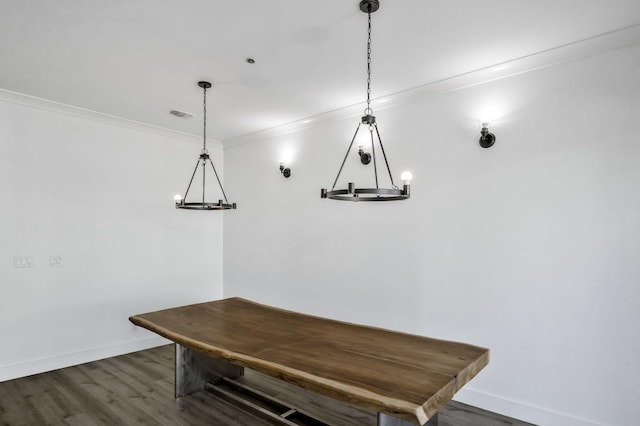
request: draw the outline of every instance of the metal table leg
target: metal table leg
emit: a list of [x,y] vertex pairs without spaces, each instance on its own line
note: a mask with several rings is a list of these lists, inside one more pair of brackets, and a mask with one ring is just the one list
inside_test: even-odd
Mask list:
[[[378,413],[377,418],[377,426],[415,426],[415,424],[383,413]],[[430,418],[424,426],[438,426],[438,415],[437,413]]]
[[175,346],[176,351],[175,360],[175,397],[177,398],[185,396],[197,391],[204,390],[206,382],[213,382],[220,378],[220,376],[231,378],[238,378],[244,374],[244,368],[235,365],[225,360],[213,358],[203,354],[191,350],[176,343]]

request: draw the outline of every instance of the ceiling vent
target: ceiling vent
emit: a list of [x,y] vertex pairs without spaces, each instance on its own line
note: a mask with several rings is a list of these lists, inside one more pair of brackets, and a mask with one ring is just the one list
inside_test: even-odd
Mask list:
[[175,109],[170,111],[170,114],[180,118],[190,118],[194,116],[194,114],[188,112],[177,110],[176,111]]

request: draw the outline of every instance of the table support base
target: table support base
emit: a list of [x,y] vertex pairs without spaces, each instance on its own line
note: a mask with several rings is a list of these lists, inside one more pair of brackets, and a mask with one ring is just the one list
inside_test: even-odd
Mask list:
[[[415,424],[383,413],[378,413],[377,418],[377,426],[415,426]],[[438,426],[438,414],[433,415],[423,426]]]
[[[218,382],[225,377],[229,384],[228,379],[234,379],[240,377],[244,374],[244,368],[221,359],[217,359],[189,349],[176,343],[175,348],[175,397],[178,398],[206,389],[215,393],[221,393],[209,382]],[[377,426],[415,426],[413,423],[382,413],[377,413]],[[292,413],[303,414],[294,409],[284,415],[278,414],[283,424],[294,424],[285,418]],[[430,418],[424,426],[438,426],[437,414]],[[303,415],[307,420],[311,418]],[[322,424],[317,421],[313,424]]]
[[205,390],[222,400],[227,402],[240,408],[241,410],[251,412],[258,417],[266,419],[271,424],[275,424],[285,426],[330,426],[329,424],[322,421],[282,400],[276,398],[256,388],[232,379],[226,378],[222,378],[215,383],[209,383],[205,384]]
[[175,397],[177,398],[185,396],[197,391],[202,391],[205,387],[205,383],[216,380],[221,376],[231,378],[238,378],[244,374],[244,368],[235,365],[225,360],[213,358],[201,353],[193,351],[179,344],[175,344],[176,355],[175,356]]

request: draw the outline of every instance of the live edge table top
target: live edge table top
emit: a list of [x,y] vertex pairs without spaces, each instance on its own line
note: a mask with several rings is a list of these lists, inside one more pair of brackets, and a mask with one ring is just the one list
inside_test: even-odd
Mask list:
[[489,350],[467,344],[441,340],[348,323],[307,315],[263,305],[239,298],[231,298],[222,300],[174,308],[130,317],[131,322],[161,335],[187,348],[255,370],[324,395],[419,424],[423,424],[451,399],[458,390],[478,373],[489,361]]

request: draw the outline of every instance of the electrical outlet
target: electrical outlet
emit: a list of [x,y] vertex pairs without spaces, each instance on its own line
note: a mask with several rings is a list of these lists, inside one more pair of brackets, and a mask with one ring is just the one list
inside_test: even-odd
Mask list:
[[50,261],[49,263],[50,267],[54,268],[58,268],[63,266],[63,260],[62,256],[56,255],[51,255],[50,257]]
[[32,268],[34,263],[34,259],[33,256],[14,256],[13,260],[13,264],[14,268]]

